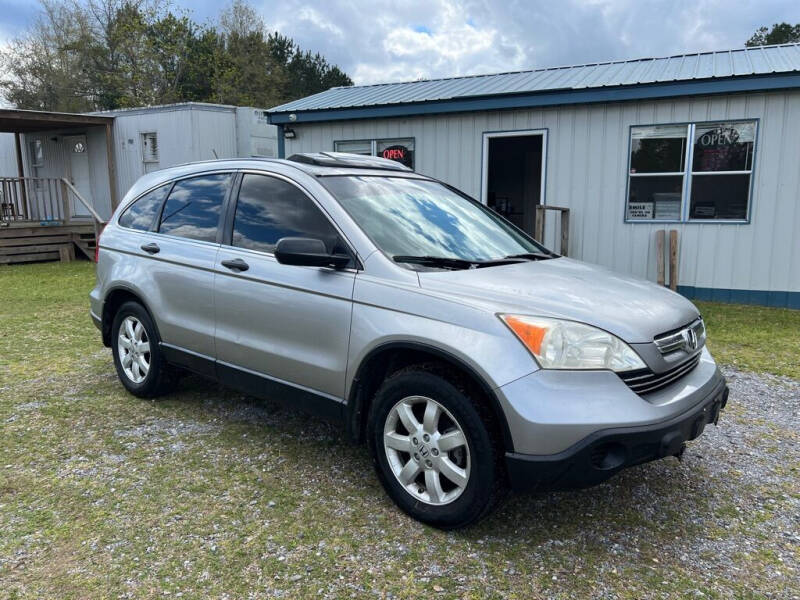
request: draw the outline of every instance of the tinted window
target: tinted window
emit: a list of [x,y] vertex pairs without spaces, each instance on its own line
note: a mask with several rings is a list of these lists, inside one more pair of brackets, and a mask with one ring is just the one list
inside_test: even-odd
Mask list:
[[321,239],[325,244],[328,252],[344,251],[340,244],[337,232],[313,201],[295,186],[283,180],[267,176],[249,174],[244,176],[240,190],[235,214],[232,242],[234,246],[267,252],[273,252],[278,240],[284,237],[307,237]]
[[146,231],[150,230],[154,223],[162,204],[171,184],[169,184],[158,188],[144,195],[137,200],[123,213],[119,219],[119,226],[130,228],[137,230]]
[[230,174],[216,174],[181,180],[176,183],[164,207],[158,232],[204,241],[215,241],[220,213],[230,180]]

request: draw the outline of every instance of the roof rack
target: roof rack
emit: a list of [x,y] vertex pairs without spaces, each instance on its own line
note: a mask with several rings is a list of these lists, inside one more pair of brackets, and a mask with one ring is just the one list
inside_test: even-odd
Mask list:
[[411,171],[413,170],[398,162],[391,160],[378,157],[347,153],[337,152],[318,152],[316,153],[300,153],[291,155],[287,160],[311,165],[329,167],[359,168],[398,171]]

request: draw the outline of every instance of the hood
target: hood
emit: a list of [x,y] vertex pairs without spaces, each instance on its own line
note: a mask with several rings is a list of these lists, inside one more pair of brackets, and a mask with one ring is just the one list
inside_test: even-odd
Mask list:
[[684,326],[700,314],[691,302],[666,288],[649,282],[618,274],[602,267],[566,258],[537,261],[528,261],[508,265],[457,271],[422,271],[418,272],[421,288],[459,296],[465,301],[496,312],[516,312],[522,314],[557,317],[586,323],[608,331],[629,343],[645,343],[653,341],[654,336]]

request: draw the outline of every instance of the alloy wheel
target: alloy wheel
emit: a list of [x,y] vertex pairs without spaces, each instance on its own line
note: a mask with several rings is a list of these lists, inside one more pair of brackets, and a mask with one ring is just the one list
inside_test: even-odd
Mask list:
[[435,400],[422,396],[409,396],[399,401],[390,411],[385,421],[383,443],[389,466],[400,484],[415,498],[430,505],[446,505],[457,499],[466,488],[470,475],[470,455],[466,437],[459,423],[447,409]]
[[134,383],[141,383],[146,378],[150,368],[151,355],[150,350],[150,343],[144,326],[136,317],[128,315],[120,325],[118,337],[118,356],[124,373]]

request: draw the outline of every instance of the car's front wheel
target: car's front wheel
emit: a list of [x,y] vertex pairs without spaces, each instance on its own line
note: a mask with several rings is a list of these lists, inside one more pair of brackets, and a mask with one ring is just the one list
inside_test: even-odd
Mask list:
[[373,403],[369,423],[369,437],[378,475],[387,492],[400,507],[414,518],[437,527],[447,529],[466,526],[486,515],[500,498],[503,487],[501,456],[476,398],[466,388],[450,381],[434,368],[422,366],[402,370],[389,377],[380,388]]
[[170,390],[175,380],[174,370],[166,362],[162,356],[154,323],[144,307],[135,302],[126,302],[118,310],[113,321],[111,333],[111,345],[115,366],[120,380],[126,389],[136,396],[150,398],[163,394]]

